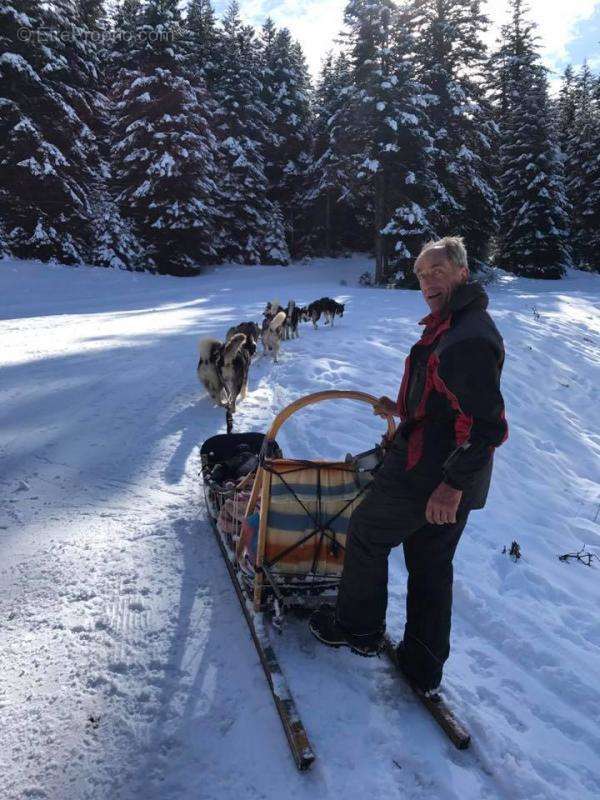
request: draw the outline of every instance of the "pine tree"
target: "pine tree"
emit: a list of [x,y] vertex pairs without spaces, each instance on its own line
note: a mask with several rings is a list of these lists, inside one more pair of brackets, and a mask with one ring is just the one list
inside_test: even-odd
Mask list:
[[490,238],[495,229],[499,209],[491,159],[494,148],[496,132],[490,109],[485,98],[485,75],[488,55],[482,36],[488,25],[488,18],[482,13],[480,0],[422,0],[414,3],[417,55],[420,68],[419,76],[435,99],[429,108],[434,148],[435,172],[439,187],[438,198],[432,210],[431,220],[438,232],[461,234],[465,238],[472,266],[476,267],[487,259]]
[[308,251],[333,257],[348,247],[363,249],[370,245],[369,233],[362,229],[353,210],[351,198],[353,169],[350,159],[350,148],[342,122],[347,99],[348,88],[351,84],[351,69],[348,57],[343,52],[335,57],[330,53],[325,57],[315,94],[314,109],[314,146],[312,162],[307,174],[307,187],[302,203],[306,227],[302,247]]
[[137,35],[136,69],[122,70],[117,90],[121,98],[117,104],[117,120],[114,127],[113,159],[115,182],[119,189],[117,198],[123,214],[132,220],[135,230],[147,247],[147,265],[162,273],[185,275],[197,273],[201,265],[216,260],[215,227],[220,216],[214,202],[218,195],[216,160],[217,144],[212,132],[205,105],[206,92],[197,75],[193,85],[186,76],[189,48],[182,36],[181,22],[176,0],[148,0]]
[[186,22],[191,58],[197,68],[207,87],[208,93],[212,97],[216,77],[219,73],[220,49],[220,39],[214,10],[210,0],[191,0],[188,7]]
[[227,260],[242,263],[289,263],[289,256],[278,206],[269,199],[269,189],[265,171],[265,151],[274,117],[261,100],[261,84],[257,77],[258,63],[258,52],[253,30],[241,22],[238,5],[234,2],[229,7],[223,21],[219,73],[215,78],[214,91],[217,106],[216,123],[223,162],[223,192],[226,199],[226,224],[227,234],[223,254]]
[[355,194],[361,194],[373,226],[374,247],[376,260],[375,281],[381,283],[388,272],[388,249],[383,230],[391,214],[390,190],[393,179],[393,165],[398,151],[397,138],[398,112],[396,102],[391,53],[393,30],[392,14],[393,8],[391,0],[350,0],[344,11],[345,37],[351,64],[352,83],[348,90],[348,100],[343,115],[343,124],[354,149],[353,157]]
[[277,30],[269,17],[263,26],[260,44],[261,82],[262,86],[261,99],[273,115],[265,150],[265,170],[269,185],[269,197],[279,204],[282,211],[289,249],[297,255],[298,219],[308,171],[311,161],[312,139],[310,100],[310,84],[307,67],[300,46],[293,41],[287,29]]
[[569,143],[574,132],[575,117],[577,112],[577,94],[575,82],[575,77],[572,65],[569,64],[565,69],[556,109],[557,113],[557,125],[559,137],[559,143],[562,153],[566,155]]
[[511,66],[507,87],[507,109],[501,131],[501,167],[500,184],[501,214],[497,253],[494,261],[506,270],[529,277],[560,278],[571,263],[568,246],[568,203],[564,189],[563,162],[557,142],[557,133],[548,94],[546,74],[539,61],[530,25],[523,23],[524,10],[521,0],[511,0],[512,22],[503,29],[503,47]]
[[410,28],[410,13],[404,8],[400,13],[390,0],[351,0],[346,7],[344,19],[346,28],[344,36],[350,67],[350,82],[343,92],[344,99],[337,121],[343,136],[346,165],[351,167],[349,196],[356,214],[372,226],[376,265],[376,282],[383,282],[393,270],[403,269],[412,261],[431,228],[426,209],[431,203],[435,187],[430,165],[431,138],[428,133],[427,106],[424,88],[415,78],[414,45]]
[[137,66],[137,61],[140,56],[140,43],[137,38],[140,32],[142,9],[141,0],[117,0],[112,10],[114,22],[111,31],[112,35],[110,45],[107,49],[106,58],[104,66],[104,92],[115,101],[115,89],[124,78],[122,71],[134,71]]
[[585,269],[599,269],[598,246],[600,239],[600,111],[594,78],[586,62],[579,73],[572,81],[571,93],[574,108],[570,128],[565,128],[564,147],[565,164],[567,173],[567,192],[572,207],[571,220],[573,257],[576,265]]
[[6,234],[3,220],[0,218],[0,260],[1,260],[9,255],[8,247],[6,239]]
[[403,5],[394,17],[394,31],[391,56],[394,69],[388,80],[393,91],[393,112],[386,121],[398,132],[394,143],[395,155],[391,161],[392,183],[390,195],[392,202],[393,213],[383,232],[393,246],[393,254],[390,259],[392,269],[397,272],[402,284],[409,286],[414,284],[412,268],[425,240],[435,238],[434,217],[430,210],[440,198],[440,188],[433,171],[433,138],[430,133],[432,127],[429,112],[433,100],[426,87],[417,78],[417,67],[415,55],[414,10],[408,5]]
[[93,217],[90,194],[97,178],[98,156],[94,134],[87,123],[94,115],[88,101],[87,87],[94,86],[96,77],[81,40],[76,8],[66,1],[44,6],[33,0],[12,0],[0,7],[0,168],[3,177],[0,186],[0,214],[6,221],[8,246],[15,255],[43,260],[56,259],[66,263],[81,263],[89,255]]

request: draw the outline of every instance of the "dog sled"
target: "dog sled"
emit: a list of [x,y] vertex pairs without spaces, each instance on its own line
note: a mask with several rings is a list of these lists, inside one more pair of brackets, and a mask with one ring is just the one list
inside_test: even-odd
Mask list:
[[[269,638],[270,628],[281,634],[287,613],[304,614],[322,605],[335,603],[343,566],[348,520],[367,490],[383,458],[386,446],[396,433],[393,417],[387,417],[387,431],[371,450],[338,461],[300,460],[284,456],[275,438],[284,423],[301,408],[330,400],[355,400],[374,406],[377,399],[365,392],[331,390],[306,396],[289,405],[278,414],[267,433],[229,433],[211,437],[201,446],[201,467],[205,500],[210,520],[267,677],[295,762],[299,769],[307,769],[314,760],[314,753]],[[387,639],[386,649],[393,660],[394,645]]]

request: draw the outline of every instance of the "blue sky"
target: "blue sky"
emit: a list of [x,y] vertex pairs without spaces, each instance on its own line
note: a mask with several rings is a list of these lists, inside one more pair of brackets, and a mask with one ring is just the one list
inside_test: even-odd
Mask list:
[[[587,57],[594,70],[600,70],[600,3],[595,0],[570,0],[566,3],[555,0],[530,0],[531,18],[538,24],[544,61],[551,70],[560,73],[569,61],[579,64]],[[259,27],[269,14],[278,26],[287,26],[302,45],[313,75],[318,73],[321,58],[327,50],[335,46],[335,39],[341,27],[345,0],[239,0],[243,18]],[[493,27],[487,38],[492,44],[502,23],[506,21],[507,0],[487,0],[484,5],[493,23]],[[220,15],[228,4],[228,0],[216,0],[215,7]]]

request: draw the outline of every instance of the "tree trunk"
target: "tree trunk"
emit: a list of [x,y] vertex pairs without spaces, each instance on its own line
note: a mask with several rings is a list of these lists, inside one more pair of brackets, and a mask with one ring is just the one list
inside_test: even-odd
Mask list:
[[387,272],[387,259],[385,237],[380,233],[386,222],[385,215],[385,192],[386,186],[385,175],[383,171],[379,171],[376,176],[375,183],[375,218],[374,222],[376,266],[375,269],[375,281],[378,285],[384,282]]
[[325,251],[329,257],[332,257],[331,240],[331,192],[328,190],[326,194],[325,217]]

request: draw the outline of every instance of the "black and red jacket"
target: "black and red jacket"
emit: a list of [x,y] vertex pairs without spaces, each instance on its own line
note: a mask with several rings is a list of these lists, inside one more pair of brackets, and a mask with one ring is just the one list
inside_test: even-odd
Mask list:
[[487,496],[491,475],[494,449],[506,440],[508,432],[500,386],[500,378],[504,360],[503,340],[487,310],[488,298],[480,283],[470,282],[459,286],[454,292],[447,310],[440,314],[431,314],[420,322],[426,326],[421,339],[412,348],[405,364],[405,371],[398,398],[398,408],[402,423],[394,445],[403,450],[406,458],[406,475],[412,482],[416,491],[427,495],[442,481],[464,492],[463,503],[472,508],[483,508]]

